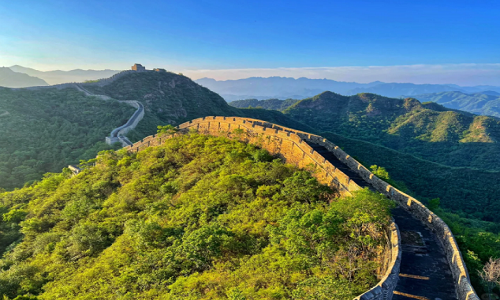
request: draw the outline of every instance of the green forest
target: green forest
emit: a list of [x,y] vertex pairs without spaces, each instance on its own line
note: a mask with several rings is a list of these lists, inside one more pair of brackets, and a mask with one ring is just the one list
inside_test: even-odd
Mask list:
[[454,234],[466,263],[473,286],[479,294],[486,292],[478,273],[490,257],[500,258],[500,220],[498,216],[500,209],[497,195],[499,190],[498,172],[467,168],[454,168],[420,159],[408,154],[404,154],[388,148],[363,141],[348,138],[328,132],[320,134],[337,145],[341,145],[343,149],[367,167],[378,166],[377,170],[371,168],[377,176],[387,181],[399,189],[419,199],[446,222]]
[[363,189],[351,197],[335,198],[336,191],[320,184],[307,171],[288,165],[255,146],[227,139],[191,133],[170,139],[163,146],[149,148],[136,154],[130,154],[123,150],[101,152],[97,158],[82,163],[83,172],[73,177],[67,168],[61,173],[47,173],[41,181],[17,190],[0,194],[1,229],[0,294],[8,299],[214,299],[351,299],[377,283],[376,271],[380,266],[378,259],[386,244],[391,202],[381,195]]
[[479,169],[500,171],[500,119],[492,117],[474,115],[470,113],[448,109],[436,103],[421,103],[417,100],[412,98],[400,99],[388,98],[373,94],[360,94],[347,97],[330,92],[325,92],[314,97],[302,100],[284,110],[284,114],[295,120],[308,125],[321,132],[332,132],[350,138],[359,139],[383,146],[427,160],[454,167],[470,167]]
[[82,159],[87,160],[93,158],[99,151],[112,148],[103,141],[112,129],[121,125],[133,114],[135,108],[113,101],[106,101],[98,100],[92,97],[86,97],[75,89],[68,88],[60,90],[53,88],[38,90],[0,88],[0,188],[11,189],[40,179],[45,172],[57,172],[68,165],[77,163]]
[[[45,172],[57,172],[68,165],[93,158],[99,151],[107,149],[117,149],[122,146],[117,145],[113,148],[105,143],[105,138],[113,129],[126,123],[136,109],[113,100],[105,101],[88,96],[72,87],[61,89],[52,88],[32,89],[12,89],[0,87],[0,188],[11,190],[40,179]],[[294,126],[304,131],[311,128],[296,122],[279,112],[262,110],[245,110],[231,107],[217,94],[196,84],[190,78],[172,73],[147,72],[139,74],[129,74],[103,87],[81,84],[98,94],[105,94],[119,100],[139,100],[145,105],[145,115],[136,128],[127,135],[132,143],[156,132],[157,126],[169,124],[176,125],[192,119],[209,115],[238,116],[261,119],[287,126]]]

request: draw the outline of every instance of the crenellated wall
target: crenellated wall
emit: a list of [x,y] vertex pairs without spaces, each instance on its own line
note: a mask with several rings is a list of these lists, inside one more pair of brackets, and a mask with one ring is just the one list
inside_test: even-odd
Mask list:
[[[379,178],[337,146],[320,136],[284,127],[260,120],[235,117],[206,117],[192,120],[178,126],[181,134],[193,129],[205,134],[235,138],[241,141],[255,144],[280,157],[287,163],[314,171],[313,175],[322,183],[336,188],[340,193],[349,195],[351,191],[360,190],[359,186],[341,171],[336,168],[321,155],[313,150],[306,142],[307,141],[324,146],[342,162],[359,175],[378,191],[384,194],[424,223],[435,233],[442,244],[455,281],[457,295],[459,300],[480,300],[471,285],[465,264],[455,239],[448,226],[437,216],[416,199],[400,191]],[[392,299],[392,295],[398,280],[401,257],[400,235],[397,226],[393,221],[390,230],[390,251],[388,251],[388,267],[381,280],[374,288],[354,299]],[[124,148],[131,152],[138,152],[145,148],[162,144],[169,136],[153,135]]]

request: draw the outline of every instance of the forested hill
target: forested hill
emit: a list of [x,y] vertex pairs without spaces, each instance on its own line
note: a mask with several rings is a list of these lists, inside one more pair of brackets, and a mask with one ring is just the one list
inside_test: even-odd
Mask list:
[[246,99],[244,100],[238,100],[230,102],[229,104],[234,107],[241,108],[261,108],[271,110],[275,110],[282,111],[301,100],[289,99],[284,100],[274,99],[261,100],[253,99]]
[[[145,118],[139,123],[138,132],[155,133],[157,125],[170,124],[176,125],[199,117],[210,116],[238,116],[256,118],[280,124],[285,126],[307,131],[312,128],[299,123],[278,112],[265,110],[243,110],[232,107],[219,95],[193,81],[188,77],[170,72],[160,72],[149,71],[145,72],[130,72],[109,83],[104,85],[97,83],[83,85],[89,90],[96,94],[103,94],[119,100],[133,99],[141,101],[145,107]],[[134,135],[132,131],[131,138],[140,139],[145,136]]]
[[348,137],[367,141],[384,146],[428,160],[454,167],[462,166],[493,170],[500,170],[500,119],[484,116],[478,116],[465,112],[449,109],[435,103],[422,103],[412,98],[401,99],[389,98],[373,94],[359,94],[351,96],[344,96],[330,92],[325,92],[314,97],[302,100],[286,109],[284,113],[295,120],[302,122],[321,131],[328,131]]
[[[87,96],[72,85],[63,85],[56,88],[48,87],[33,89],[14,89],[0,88],[0,167],[0,188],[11,189],[22,186],[26,183],[41,179],[44,172],[56,172],[69,164],[76,164],[82,159],[88,159],[95,156],[100,150],[112,148],[104,143],[105,137],[109,135],[112,129],[124,124],[135,110],[131,107],[113,100],[105,101],[101,99]],[[176,125],[189,120],[212,115],[227,116],[240,116],[260,119],[305,131],[313,131],[311,128],[293,120],[279,112],[260,109],[244,110],[229,106],[219,95],[195,83],[187,77],[173,73],[148,71],[149,72],[129,72],[115,80],[106,80],[104,85],[81,84],[96,94],[105,94],[119,100],[139,100],[145,105],[145,116],[136,129],[127,135],[134,142],[156,132],[157,126],[169,124]]]
[[430,101],[438,103],[446,107],[456,109],[462,110],[477,114],[500,117],[500,93],[493,91],[487,91],[483,92],[469,94],[461,92],[447,92],[423,94],[413,96],[421,101]]
[[94,157],[99,151],[112,148],[104,143],[104,139],[110,133],[112,129],[125,123],[134,111],[133,107],[113,101],[105,102],[85,95],[75,89],[66,89],[46,88],[38,90],[26,89],[14,89],[0,88],[0,189],[12,189],[42,178],[43,174],[47,172],[57,172],[68,165],[77,163],[82,159],[89,159]]
[[360,190],[354,197],[336,198],[336,191],[319,184],[309,172],[287,165],[255,146],[227,139],[191,134],[167,140],[162,146],[147,149],[137,154],[129,154],[125,150],[102,153],[79,175],[71,177],[69,173],[51,174],[38,184],[11,192],[0,193],[0,211],[3,217],[0,223],[0,298],[9,299],[50,300],[57,299],[327,299],[350,300],[374,286],[378,281],[376,271],[381,266],[390,216],[390,203],[383,195]]

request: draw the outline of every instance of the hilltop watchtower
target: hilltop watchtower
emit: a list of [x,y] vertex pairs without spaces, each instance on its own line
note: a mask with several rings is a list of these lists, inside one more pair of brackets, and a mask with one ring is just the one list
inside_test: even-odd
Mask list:
[[137,63],[133,65],[131,69],[135,71],[137,71],[141,72],[146,71],[146,68],[140,64],[137,64]]

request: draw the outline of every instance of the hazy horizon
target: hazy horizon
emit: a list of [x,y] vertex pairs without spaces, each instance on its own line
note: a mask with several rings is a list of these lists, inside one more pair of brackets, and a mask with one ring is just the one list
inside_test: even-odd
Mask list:
[[466,1],[432,1],[404,2],[392,0],[376,1],[357,0],[346,2],[325,1],[313,4],[304,0],[282,1],[257,1],[237,3],[225,0],[216,2],[184,1],[172,3],[145,0],[140,3],[128,0],[119,2],[90,0],[83,2],[49,0],[41,2],[4,2],[0,3],[0,56],[0,66],[20,65],[44,71],[53,70],[92,69],[127,70],[133,63],[140,63],[151,69],[157,67],[184,73],[194,79],[208,77],[220,80],[275,76],[321,78],[364,83],[373,81],[471,85],[500,85],[500,40],[495,38],[494,32],[500,31],[500,22],[496,15],[500,5],[496,0],[477,3]]
[[[148,70],[159,67],[177,73],[181,73],[195,80],[202,78],[209,78],[217,80],[235,80],[256,77],[261,77],[265,78],[276,77],[320,79],[327,79],[344,82],[368,83],[378,81],[389,83],[439,84],[453,84],[461,86],[468,86],[487,85],[500,86],[500,64],[450,64],[448,65],[417,65],[395,66],[356,66],[309,68],[278,68],[222,69],[202,70],[184,69],[176,70],[169,67],[156,65],[146,66]],[[65,70],[59,69],[50,69],[43,70],[24,65],[17,65],[45,72],[55,71],[92,70],[97,71],[114,70],[118,71],[130,69],[131,66],[114,69],[110,67],[95,69],[78,68]]]

